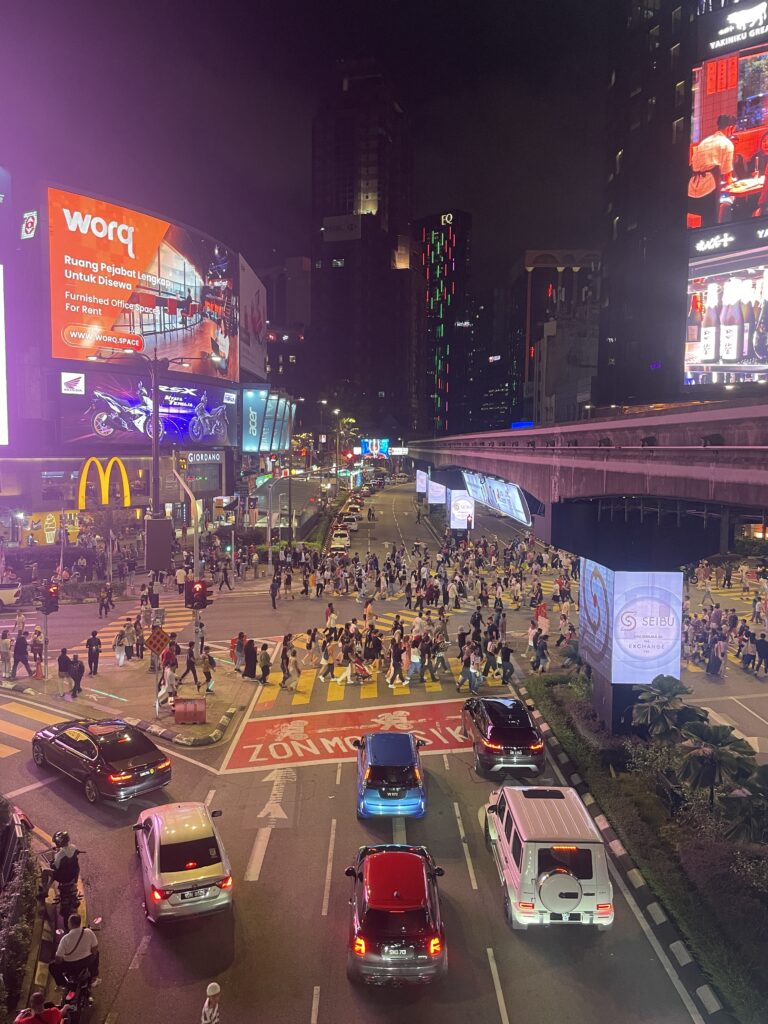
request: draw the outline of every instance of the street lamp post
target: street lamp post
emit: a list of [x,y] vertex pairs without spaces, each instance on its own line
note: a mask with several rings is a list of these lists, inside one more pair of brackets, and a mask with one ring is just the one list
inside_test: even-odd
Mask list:
[[338,417],[340,412],[340,408],[337,408],[332,411],[336,419],[336,446],[335,469],[335,498],[338,498],[339,488],[339,459],[340,455],[339,446],[339,421]]

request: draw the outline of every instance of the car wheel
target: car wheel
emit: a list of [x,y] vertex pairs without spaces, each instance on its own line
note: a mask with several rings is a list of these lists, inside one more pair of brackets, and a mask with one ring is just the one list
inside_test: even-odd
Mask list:
[[35,765],[40,768],[45,767],[47,763],[47,761],[44,750],[41,744],[35,741],[32,746],[32,755]]
[[158,926],[157,925],[157,921],[151,917],[147,909],[146,900],[142,904],[144,911],[146,920],[154,927]]
[[482,765],[478,754],[476,748],[473,752],[473,763],[474,769],[478,776],[485,777],[486,772]]
[[99,791],[97,786],[93,779],[90,778],[86,780],[84,787],[84,791],[86,799],[92,805],[97,803],[100,797]]
[[358,970],[348,958],[346,972],[348,980],[355,985],[360,985],[362,980]]

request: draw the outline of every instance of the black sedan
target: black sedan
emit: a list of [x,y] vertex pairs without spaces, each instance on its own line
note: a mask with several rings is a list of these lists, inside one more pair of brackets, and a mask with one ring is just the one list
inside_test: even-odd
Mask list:
[[544,742],[525,705],[518,699],[497,697],[473,697],[464,703],[461,716],[462,733],[473,742],[475,770],[480,774],[485,772],[502,773],[507,771],[522,770],[538,776],[545,767]]
[[121,802],[165,786],[171,781],[171,760],[143,733],[120,719],[108,720],[77,719],[40,729],[32,739],[32,758],[38,767],[48,766],[72,778],[83,786],[86,799],[93,804],[103,797]]

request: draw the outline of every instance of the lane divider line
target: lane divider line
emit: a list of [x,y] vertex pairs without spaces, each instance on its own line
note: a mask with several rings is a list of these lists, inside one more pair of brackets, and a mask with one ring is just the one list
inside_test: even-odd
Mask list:
[[473,890],[477,891],[478,886],[474,868],[468,846],[467,838],[465,832],[458,802],[454,802],[454,808],[456,821],[469,876],[471,886]]
[[498,1006],[501,1024],[510,1024],[503,993],[501,986],[499,974],[493,949],[487,946],[486,951]]
[[321,916],[325,917],[328,915],[330,892],[332,877],[333,861],[335,844],[337,820],[332,818],[331,823],[330,836],[327,859]]

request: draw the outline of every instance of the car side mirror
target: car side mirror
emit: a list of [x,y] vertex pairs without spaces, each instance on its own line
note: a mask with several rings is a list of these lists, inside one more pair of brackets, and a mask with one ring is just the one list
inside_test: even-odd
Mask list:
[[211,817],[215,818],[217,817],[221,817],[223,813],[220,809],[216,810],[211,811]]
[[419,748],[423,747],[427,745],[427,741],[423,739],[418,739],[416,742],[416,747]]
[[486,809],[486,813],[489,814],[497,814],[497,805],[489,805]]
[[359,739],[355,739],[353,742],[353,747],[359,749],[362,747],[362,743]]
[[354,866],[350,866],[345,869],[345,875],[348,877],[355,878],[357,874],[356,868]]
[[439,866],[437,866],[434,870],[434,875],[437,877],[443,877],[445,873],[443,868]]
[[132,826],[134,831],[138,832],[145,831],[147,827],[147,823],[146,822],[142,823],[136,823]]

